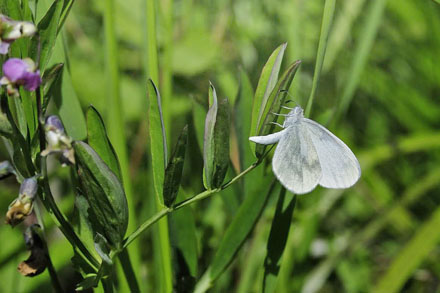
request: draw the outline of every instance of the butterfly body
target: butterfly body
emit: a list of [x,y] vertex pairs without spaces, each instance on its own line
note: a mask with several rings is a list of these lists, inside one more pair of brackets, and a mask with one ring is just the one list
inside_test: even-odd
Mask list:
[[274,173],[283,186],[293,193],[302,194],[312,191],[318,184],[324,187],[331,188],[347,188],[353,185],[359,179],[361,172],[358,160],[349,148],[338,138],[323,126],[312,120],[303,117],[303,111],[301,107],[295,107],[286,116],[283,126],[284,129],[278,132],[264,136],[256,136],[248,138],[252,141],[261,144],[269,144],[278,143],[273,157],[272,166]]

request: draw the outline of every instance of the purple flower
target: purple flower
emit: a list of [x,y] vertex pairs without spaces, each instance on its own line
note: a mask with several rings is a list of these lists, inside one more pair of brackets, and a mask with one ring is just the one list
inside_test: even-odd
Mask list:
[[35,64],[32,60],[28,58],[23,59],[13,58],[9,58],[3,65],[3,72],[4,76],[0,80],[0,85],[7,85],[8,94],[18,96],[18,92],[17,90],[18,86],[23,85],[26,90],[31,91],[35,91],[42,82],[39,70],[37,70]]
[[72,139],[66,135],[63,125],[60,119],[55,115],[51,115],[46,118],[45,123],[45,135],[47,143],[46,149],[41,152],[41,156],[45,157],[51,154],[58,154],[61,162],[63,166],[75,164],[74,150],[72,146]]
[[33,23],[25,21],[15,21],[4,15],[0,14],[0,54],[7,54],[10,44],[17,39],[34,35],[37,31],[35,26]]

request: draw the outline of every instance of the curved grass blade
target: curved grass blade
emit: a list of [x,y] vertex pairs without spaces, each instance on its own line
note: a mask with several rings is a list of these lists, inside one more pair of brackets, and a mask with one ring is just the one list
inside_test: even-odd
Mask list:
[[309,98],[305,112],[305,117],[310,117],[311,111],[319,81],[324,60],[327,44],[328,39],[333,19],[335,8],[335,4],[336,0],[326,0],[323,13],[321,30],[316,61],[314,74],[313,79],[311,92]]

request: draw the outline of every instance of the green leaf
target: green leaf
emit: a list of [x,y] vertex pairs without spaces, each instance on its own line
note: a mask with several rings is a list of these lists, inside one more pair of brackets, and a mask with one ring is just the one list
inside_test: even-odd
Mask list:
[[45,72],[42,78],[42,85],[43,93],[42,112],[43,116],[45,114],[46,110],[51,99],[50,99],[53,95],[54,88],[56,87],[57,81],[61,78],[64,66],[64,64],[62,63],[56,63],[48,69]]
[[205,188],[210,189],[220,187],[226,175],[229,163],[229,142],[230,122],[229,103],[226,98],[218,102],[217,95],[214,87],[211,83],[209,93],[210,107],[206,116],[205,124],[204,145],[204,176]]
[[315,69],[313,79],[311,92],[309,98],[305,112],[305,117],[310,117],[312,107],[316,91],[318,86],[325,55],[330,30],[333,20],[334,13],[336,0],[326,0],[322,19],[321,30],[316,61],[315,65]]
[[240,156],[240,170],[244,170],[248,166],[253,163],[254,159],[249,146],[249,135],[251,127],[252,106],[252,102],[253,90],[251,83],[248,76],[244,70],[240,68],[240,83],[239,87],[235,101],[234,112],[234,117],[233,119],[238,142],[238,148]]
[[181,134],[177,142],[174,152],[171,157],[167,167],[165,170],[165,174],[163,192],[163,196],[164,202],[167,207],[171,207],[174,203],[176,199],[180,185],[184,164],[187,143],[188,141],[188,126],[186,125],[183,129]]
[[[272,113],[279,113],[288,93],[287,92],[300,65],[302,61],[298,60],[290,65],[279,80],[270,95],[267,101],[266,108],[263,112],[264,114],[264,121],[261,126],[258,135],[263,136],[271,133],[274,131],[275,125],[270,122],[277,122],[278,116]],[[264,154],[267,145],[257,144],[255,147],[255,154],[258,159]]]
[[207,108],[198,100],[194,97],[193,96],[192,109],[192,113],[194,128],[196,133],[197,141],[199,148],[202,152],[203,149],[204,143],[204,123],[207,112],[206,110]]
[[102,233],[110,243],[118,249],[122,241],[126,231],[128,222],[128,209],[125,194],[121,182],[94,150],[87,144],[83,142],[75,142],[74,146],[78,169],[79,181],[81,183],[82,189],[96,217],[97,222],[102,230]]
[[87,118],[88,144],[93,148],[112,171],[118,178],[122,183],[122,178],[121,174],[120,167],[116,153],[107,135],[106,129],[102,118],[97,109],[92,106],[90,106],[86,114]]
[[344,88],[341,97],[340,97],[336,114],[336,119],[340,118],[348,108],[353,98],[355,92],[360,80],[361,75],[369,56],[375,40],[378,31],[383,18],[387,0],[376,0],[374,1],[369,1],[370,6],[367,12],[365,23],[362,27],[362,31],[360,33],[360,39],[354,51],[354,56],[348,74],[347,73],[348,79],[344,84]]
[[38,24],[37,26],[38,32],[38,36],[35,36],[32,40],[30,51],[30,55],[33,60],[39,60],[39,67],[42,73],[43,73],[52,54],[55,45],[59,22],[63,6],[63,0],[55,0],[47,12]]
[[278,275],[280,269],[282,258],[286,245],[289,233],[292,216],[296,202],[296,195],[289,195],[289,199],[285,197],[286,192],[285,188],[281,188],[277,205],[274,218],[272,222],[269,238],[267,245],[267,252],[264,264],[265,272],[264,270],[263,288],[263,292],[275,292]]
[[388,269],[372,291],[376,293],[383,292],[385,293],[400,292],[405,283],[424,260],[428,257],[430,252],[434,250],[440,241],[440,233],[438,233],[438,228],[440,225],[440,208],[437,208],[430,218],[419,227],[414,235],[411,239],[404,247],[393,261]]
[[147,90],[149,105],[148,111],[150,143],[152,162],[153,176],[155,192],[158,201],[162,206],[164,205],[163,194],[163,188],[165,169],[168,160],[167,157],[167,147],[165,129],[163,122],[160,93],[152,80],[149,79]]
[[12,126],[11,125],[7,118],[4,114],[0,112],[0,135],[5,136],[3,137],[9,138],[12,136],[13,132]]
[[[263,120],[263,112],[266,107],[267,101],[271,93],[277,82],[279,72],[284,54],[287,44],[285,43],[276,48],[271,55],[263,68],[257,87],[254,98],[253,102],[252,113],[250,136],[254,136],[258,134],[262,124]],[[255,144],[251,144],[251,148],[254,152],[255,148]]]
[[[211,287],[213,283],[223,272],[233,260],[235,256],[250,233],[255,225],[265,206],[268,198],[276,186],[275,182],[274,180],[266,192],[257,192],[249,193],[243,202],[234,218],[228,228],[222,240],[211,264],[198,283],[194,292],[206,292]],[[267,178],[260,178],[263,184],[267,183]]]
[[[195,278],[197,277],[198,265],[197,239],[195,221],[193,211],[191,207],[187,207],[171,213],[169,217],[171,241],[174,253],[174,269],[176,284],[176,292],[191,292],[195,284]],[[177,197],[179,202],[186,200],[187,198],[182,190]]]

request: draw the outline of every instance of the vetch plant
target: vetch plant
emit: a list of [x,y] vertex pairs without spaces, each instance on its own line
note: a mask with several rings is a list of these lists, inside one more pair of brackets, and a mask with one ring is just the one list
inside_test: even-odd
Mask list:
[[[76,290],[85,290],[102,286],[104,292],[123,291],[124,283],[132,293],[141,291],[139,256],[128,250],[141,235],[158,223],[158,233],[154,232],[153,242],[158,243],[160,287],[165,293],[172,290],[204,292],[210,288],[232,262],[261,215],[278,186],[264,167],[273,154],[267,144],[280,141],[272,160],[275,175],[289,191],[300,194],[311,191],[319,182],[322,186],[338,188],[351,186],[359,178],[360,170],[357,160],[345,144],[320,125],[302,117],[302,110],[296,108],[286,116],[285,130],[272,134],[301,61],[292,62],[280,75],[281,67],[287,44],[283,44],[274,50],[262,70],[256,91],[252,90],[249,80],[243,70],[240,88],[235,99],[218,95],[215,86],[211,83],[202,103],[198,106],[194,130],[190,124],[183,127],[174,147],[168,152],[169,120],[170,107],[165,107],[155,80],[149,79],[146,88],[148,103],[148,129],[152,176],[151,189],[146,188],[138,198],[142,205],[153,203],[150,214],[134,229],[130,229],[130,214],[137,213],[131,198],[130,178],[124,155],[114,144],[124,145],[126,140],[111,140],[104,121],[97,109],[92,106],[87,109],[86,138],[72,134],[80,123],[82,112],[76,117],[62,107],[72,101],[65,98],[67,70],[60,62],[47,69],[56,40],[74,1],[53,1],[53,3],[38,25],[17,21],[1,16],[1,52],[8,52],[9,45],[19,37],[34,37],[20,46],[20,53],[6,59],[2,65],[3,70],[1,100],[0,132],[10,155],[10,163],[5,162],[0,165],[0,179],[14,174],[21,185],[18,197],[11,204],[6,214],[6,222],[12,226],[26,225],[25,242],[31,253],[30,257],[19,265],[19,270],[24,276],[33,277],[39,275],[47,268],[55,291],[64,291],[51,258],[51,247],[44,232],[49,228],[44,216],[48,213],[71,247],[73,254],[72,262],[76,271],[82,278],[76,285]],[[203,272],[197,274],[197,250],[195,233],[187,233],[188,226],[195,229],[194,218],[187,207],[219,193],[230,201],[234,216],[212,260]],[[49,180],[57,176],[56,167],[48,173],[48,161],[53,153],[70,172],[69,197],[74,197],[74,203],[63,210],[53,194]],[[185,169],[188,165],[187,151],[192,142],[193,130],[199,138],[202,155],[196,159],[203,162],[203,169],[198,171],[202,190],[190,196],[185,187]],[[286,196],[286,189],[280,188],[273,225],[290,222],[297,196]],[[288,226],[277,232],[275,228],[271,229],[271,241],[275,242],[278,237],[286,239],[289,231]],[[243,189],[247,197],[235,198],[227,194],[233,187]],[[118,126],[117,133],[123,133],[122,120],[116,113],[111,124]],[[267,264],[264,280],[279,273]],[[268,255],[266,264],[280,262],[281,255]],[[239,140],[239,159],[231,157],[232,149]],[[262,189],[250,192],[253,182],[261,181]],[[113,81],[117,82],[117,67],[111,67]],[[339,158],[339,165],[326,158],[326,154]],[[151,248],[142,242],[143,254]],[[261,145],[248,144],[248,137]],[[105,22],[109,32],[113,23]],[[74,212],[75,219],[70,218],[70,212]],[[20,59],[18,55],[33,57]],[[115,52],[110,47],[109,56]],[[107,39],[113,36],[107,31]],[[112,109],[121,105],[109,105]]]

